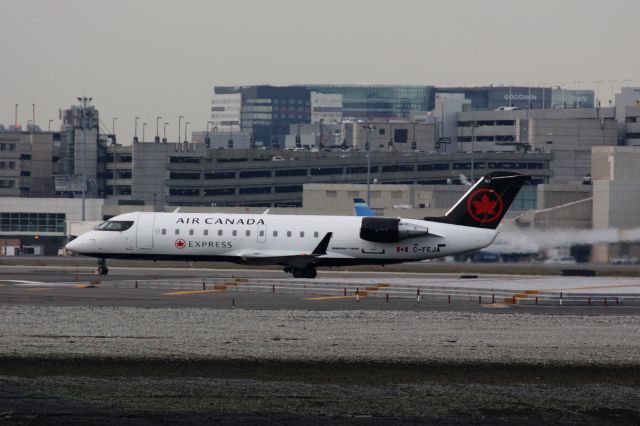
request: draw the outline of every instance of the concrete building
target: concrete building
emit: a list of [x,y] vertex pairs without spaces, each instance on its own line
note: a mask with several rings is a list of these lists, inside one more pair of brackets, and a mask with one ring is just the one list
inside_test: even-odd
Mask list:
[[311,123],[318,123],[322,122],[329,123],[339,123],[343,117],[343,109],[342,94],[326,94],[312,91],[310,94],[311,100]]
[[57,172],[59,168],[60,134],[55,132],[0,131],[0,197],[50,197],[54,195],[53,174]]
[[409,152],[413,151],[432,152],[436,151],[438,141],[436,120],[432,118],[427,122],[409,121],[405,120],[369,121],[364,120],[352,121],[343,121],[342,129],[343,140],[347,146],[355,150],[388,151],[394,151]]
[[624,122],[622,125],[622,141],[624,145],[633,146],[640,146],[640,100],[638,106],[624,107]]
[[443,153],[455,152],[455,143],[457,139],[457,113],[471,110],[471,100],[465,98],[464,93],[442,93],[438,92],[435,96],[435,107],[433,115],[438,122],[439,128],[439,140],[441,147]]
[[519,110],[505,111],[484,111],[462,112],[458,114],[457,150],[461,152],[492,152],[521,151],[548,152],[553,154],[551,168],[555,173],[550,183],[570,184],[581,183],[584,176],[591,174],[591,148],[595,146],[612,146],[617,144],[617,130],[613,108],[578,109]]
[[615,101],[616,119],[618,123],[618,139],[620,145],[640,146],[640,88],[630,87],[622,87],[620,93],[615,95]]
[[597,261],[605,261],[612,258],[632,257],[640,258],[640,243],[639,239],[624,242],[625,238],[624,233],[634,229],[640,236],[640,184],[640,167],[640,147],[594,147],[592,160],[593,192],[593,229],[605,229],[614,228],[620,230],[620,239],[624,241],[616,244],[601,244],[594,247],[593,259]]
[[[62,117],[60,148],[60,175],[66,177],[64,186],[55,188],[57,192],[81,192],[82,186],[85,187],[86,195],[92,197],[98,196],[101,189],[98,182],[99,146],[99,112],[92,106],[87,106],[86,110],[80,105],[74,105],[62,112]],[[83,174],[86,180],[82,182]],[[57,182],[64,182],[60,178]]]
[[[109,147],[105,166],[107,171],[117,170],[117,178],[106,180],[106,189],[116,187],[118,203],[128,205],[147,204],[161,208],[167,205],[176,206],[295,207],[302,206],[303,183],[367,183],[367,154],[361,151],[345,152],[280,151],[255,149],[251,150],[207,150],[203,144],[149,143],[133,144],[130,152],[124,147],[117,147],[119,154],[112,158],[114,147]],[[469,175],[470,163],[467,154],[454,154],[442,155],[419,152],[394,151],[378,153],[371,151],[370,181],[388,184],[433,184],[460,183],[462,174]],[[475,164],[478,175],[488,171],[509,169],[531,173],[535,176],[535,183],[546,183],[552,174],[548,167],[553,156],[542,153],[514,153],[498,154],[477,154]],[[118,158],[118,165],[113,164],[113,158]]]
[[[343,140],[341,130],[343,125],[339,122],[332,122],[318,121],[320,122],[309,124],[302,124],[292,125],[288,134],[285,139],[285,144],[284,148],[290,150],[303,148],[308,149],[325,149],[329,148],[336,149],[343,144]],[[300,142],[298,147],[297,140],[298,134],[300,137]]]

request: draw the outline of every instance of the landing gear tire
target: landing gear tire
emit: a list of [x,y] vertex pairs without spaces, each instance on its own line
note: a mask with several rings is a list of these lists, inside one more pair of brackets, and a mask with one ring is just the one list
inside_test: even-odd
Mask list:
[[105,259],[99,259],[98,262],[98,267],[96,271],[97,274],[100,275],[107,275],[109,270]]
[[295,278],[309,278],[311,279],[316,277],[317,276],[317,272],[315,268],[311,266],[303,269],[297,268],[292,269],[292,273]]

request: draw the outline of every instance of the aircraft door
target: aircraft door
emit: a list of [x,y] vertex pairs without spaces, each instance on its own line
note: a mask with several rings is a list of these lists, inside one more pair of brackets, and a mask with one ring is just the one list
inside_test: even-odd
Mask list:
[[258,224],[257,227],[257,242],[260,243],[266,243],[267,235],[267,229],[265,224]]
[[139,213],[136,223],[136,242],[137,248],[142,249],[149,249],[153,248],[153,232],[155,216],[155,213]]

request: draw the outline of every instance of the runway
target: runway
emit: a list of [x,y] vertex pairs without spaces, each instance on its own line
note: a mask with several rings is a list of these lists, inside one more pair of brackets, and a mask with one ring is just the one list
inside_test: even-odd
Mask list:
[[481,274],[456,274],[446,273],[424,274],[407,273],[322,271],[316,279],[295,279],[281,271],[238,269],[144,268],[112,267],[108,275],[97,276],[87,267],[23,266],[0,266],[0,301],[12,303],[62,305],[165,307],[332,310],[336,309],[417,310],[510,310],[538,312],[597,314],[601,313],[636,314],[640,309],[640,279],[627,277],[575,277]]

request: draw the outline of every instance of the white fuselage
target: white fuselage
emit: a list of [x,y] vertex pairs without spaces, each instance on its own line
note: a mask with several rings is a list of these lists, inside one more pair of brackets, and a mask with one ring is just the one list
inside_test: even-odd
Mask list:
[[93,230],[80,236],[66,247],[77,253],[104,258],[128,258],[206,260],[228,260],[243,263],[276,263],[283,264],[282,259],[310,255],[328,233],[332,233],[325,253],[316,258],[318,266],[352,264],[379,264],[415,261],[451,255],[488,246],[494,241],[497,232],[493,230],[411,219],[401,219],[406,223],[428,228],[426,235],[406,239],[392,243],[382,243],[367,241],[359,237],[363,217],[351,216],[264,215],[203,213],[156,213],[136,212],[116,216],[110,221],[132,221],[133,225],[124,231]]

